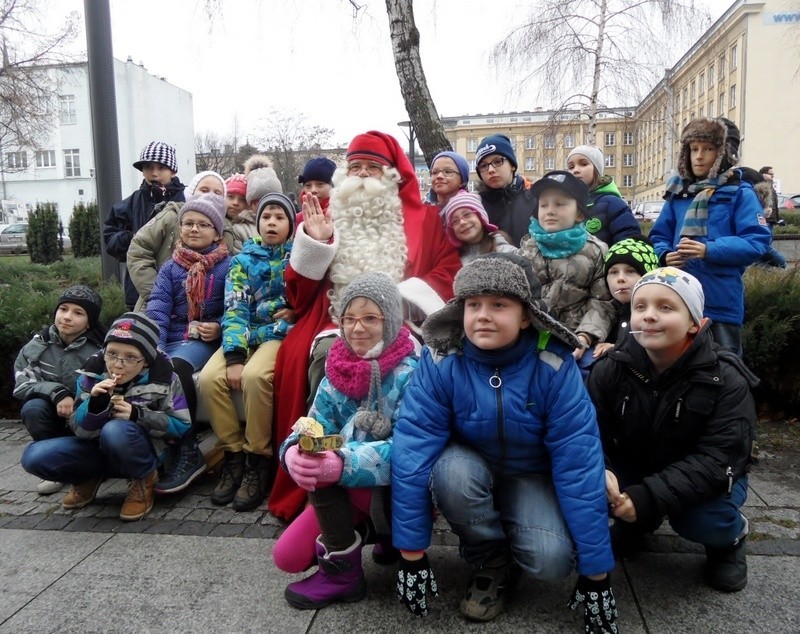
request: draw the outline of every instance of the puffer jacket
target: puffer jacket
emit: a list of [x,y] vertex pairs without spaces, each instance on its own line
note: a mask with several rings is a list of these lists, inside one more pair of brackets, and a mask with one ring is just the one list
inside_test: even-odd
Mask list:
[[66,397],[74,397],[78,376],[76,371],[82,367],[88,358],[95,354],[103,345],[102,337],[93,329],[66,345],[61,341],[56,325],[51,325],[35,335],[20,351],[16,358],[14,365],[15,384],[12,396],[23,401],[34,398],[45,398],[55,405]]
[[675,364],[660,375],[655,371],[644,349],[630,336],[595,365],[588,379],[588,388],[595,405],[608,468],[616,474],[624,491],[630,496],[637,510],[637,523],[649,529],[666,515],[683,512],[689,507],[724,494],[748,468],[756,414],[751,389],[758,381],[736,356],[717,349],[706,324]]
[[[118,386],[117,393],[133,406],[132,420],[146,431],[152,440],[157,458],[162,459],[167,440],[182,437],[190,427],[191,421],[187,403],[179,378],[174,372],[172,364],[163,352],[159,351],[154,363],[125,385]],[[83,374],[78,382],[78,396],[75,410],[70,419],[70,425],[78,438],[97,438],[104,424],[110,420],[110,394],[91,397],[91,390],[101,379]],[[104,378],[109,378],[102,353],[97,354],[89,359],[84,366],[86,370]]]
[[[435,354],[426,346],[405,394],[395,429],[392,462],[392,504],[393,540],[396,547],[405,550],[422,550],[430,545],[432,526],[431,500],[428,484],[433,466],[449,442],[462,443],[478,451],[500,476],[535,473],[551,475],[560,506],[576,546],[579,574],[600,574],[612,568],[602,451],[594,411],[569,348],[552,337],[543,350],[537,352],[538,333],[531,328],[522,331],[516,344],[501,351],[482,351],[463,338],[462,349],[445,355]],[[490,386],[491,377],[500,377],[501,385],[496,390]]]
[[585,333],[593,338],[593,343],[606,341],[614,321],[615,312],[604,276],[604,257],[607,250],[606,245],[590,234],[586,243],[575,255],[556,259],[546,258],[541,252],[535,239],[531,237],[525,239],[519,251],[521,255],[529,259],[542,286],[542,298],[546,303],[551,314],[576,333]]
[[[701,282],[705,295],[704,315],[718,322],[741,325],[744,318],[744,297],[742,276],[746,267],[760,259],[770,245],[771,235],[760,203],[751,185],[745,181],[726,184],[716,189],[708,201],[708,235],[692,238],[705,244],[707,249],[705,258],[688,260],[682,269],[694,276]],[[667,254],[676,250],[686,215],[694,197],[686,191],[687,181],[679,194],[668,193],[662,210],[648,236],[663,266]]]
[[232,240],[232,244],[228,246],[231,254],[235,255],[242,252],[245,243],[249,240],[259,235],[255,213],[249,209],[244,209],[239,215],[232,219],[226,216],[225,221],[225,232],[230,233]]
[[[343,469],[339,485],[350,488],[388,486],[390,482],[390,469],[393,441],[392,436],[378,441],[369,433],[356,429],[352,421],[362,401],[347,396],[335,388],[326,376],[321,382],[308,416],[316,420],[321,424],[326,435],[337,434],[342,435],[346,443],[336,453],[343,459]],[[411,376],[418,363],[416,356],[408,355],[382,380],[381,391],[383,398],[383,414],[395,425],[405,390]],[[282,444],[280,450],[281,462],[285,465],[284,459],[287,449],[298,442],[298,432],[293,432]]]
[[510,184],[500,189],[492,189],[485,186],[481,188],[480,196],[491,223],[509,235],[513,246],[519,246],[523,238],[527,235],[531,217],[535,212],[536,201],[531,192],[531,182],[517,174]]
[[[140,311],[145,309],[159,270],[171,258],[175,247],[180,239],[179,213],[184,203],[172,201],[168,203],[134,235],[129,247],[127,257],[128,274],[139,294],[135,309]],[[227,224],[222,237],[230,252],[234,254],[234,234]]]
[[283,339],[291,326],[284,320],[274,320],[274,312],[287,306],[285,294],[284,272],[291,251],[292,241],[274,246],[264,246],[259,235],[244,244],[242,252],[233,258],[225,283],[225,310],[222,321],[223,334],[222,347],[228,364],[245,362],[249,348],[258,346],[266,341]]
[[[160,269],[147,305],[147,315],[159,325],[159,347],[163,349],[167,344],[185,340],[188,334],[188,315],[189,307],[185,287],[188,271],[171,258]],[[205,301],[202,306],[200,321],[221,323],[223,312],[225,281],[230,266],[231,258],[226,257],[215,265],[206,275]],[[217,248],[220,243],[214,243],[202,253],[208,253]]]
[[588,217],[586,221],[587,231],[610,247],[623,239],[641,235],[641,230],[629,206],[622,198],[618,188],[610,176],[602,177],[598,186],[590,192],[588,206]]

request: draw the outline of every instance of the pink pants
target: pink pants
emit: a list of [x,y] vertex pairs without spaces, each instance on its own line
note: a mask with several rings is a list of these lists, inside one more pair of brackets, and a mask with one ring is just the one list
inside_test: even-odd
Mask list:
[[[284,572],[293,573],[303,572],[315,564],[317,560],[316,549],[316,539],[322,533],[313,507],[309,504],[287,528],[275,544],[273,551],[273,558],[277,567]],[[357,488],[348,490],[352,510],[354,526],[366,520],[369,516],[371,497],[372,493],[370,488]]]

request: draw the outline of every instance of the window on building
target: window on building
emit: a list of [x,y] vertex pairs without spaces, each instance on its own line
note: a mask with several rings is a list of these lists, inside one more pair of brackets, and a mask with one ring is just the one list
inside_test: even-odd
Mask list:
[[735,43],[730,50],[730,67],[731,71],[735,71],[738,67],[738,47]]
[[623,183],[622,181],[623,187],[624,187],[628,188],[633,187],[633,175],[629,174],[625,174],[624,176],[623,174]]
[[525,170],[528,171],[535,171],[535,159],[531,157],[529,157],[525,159]]
[[478,140],[473,138],[471,138],[467,140],[467,151],[470,152],[475,152],[477,149],[478,144]]
[[704,113],[705,112],[704,107],[701,106],[699,109],[699,117],[701,117],[701,118],[705,116]]
[[527,136],[525,142],[525,146],[527,150],[534,150],[536,147],[536,140],[534,136]]
[[701,73],[699,76],[698,81],[698,94],[702,96],[705,92],[705,73]]
[[550,134],[544,136],[544,147],[547,149],[553,149],[555,146],[555,139],[554,135]]
[[715,65],[713,62],[709,65],[708,72],[708,81],[709,87],[713,86],[715,83]]
[[473,159],[474,160],[470,160],[470,170],[471,172],[475,172],[476,170],[475,160]]
[[688,106],[688,87],[684,87],[682,94],[682,102],[683,108],[689,107]]
[[718,75],[720,80],[725,77],[726,69],[726,61],[724,53],[718,59],[717,68],[718,66]]
[[615,158],[613,154],[605,154],[605,167],[614,167],[615,165]]
[[623,156],[623,166],[628,167],[632,167],[634,164],[634,157],[633,153],[625,153]]
[[20,151],[16,152],[10,152],[6,153],[6,165],[8,169],[18,170],[19,169],[26,169],[28,164],[27,161],[27,153],[24,151]]
[[693,102],[696,98],[696,81],[692,81],[690,85],[690,98]]
[[608,147],[609,146],[614,146],[615,144],[616,137],[614,132],[606,132],[604,136],[604,145]]
[[732,108],[736,108],[737,102],[736,85],[731,85],[729,92],[729,106],[732,110]]
[[64,161],[65,177],[80,177],[80,164],[79,149],[69,149],[64,151]]
[[564,147],[567,148],[571,148],[575,147],[575,136],[572,134],[565,134],[564,137]]
[[714,101],[713,99],[709,101],[708,109],[708,113],[710,117],[713,116],[714,108]]
[[724,92],[719,94],[719,105],[718,116],[722,116],[726,114],[725,109],[725,94]]
[[555,161],[553,157],[546,157],[545,160],[545,170],[548,171],[555,169]]
[[48,168],[56,166],[55,159],[55,150],[46,150],[42,151],[37,151],[35,156],[37,168]]
[[60,124],[65,125],[76,124],[77,121],[76,112],[75,96],[71,94],[59,96],[59,102]]
[[623,137],[623,141],[624,145],[633,145],[634,143],[634,134],[631,132],[625,132]]

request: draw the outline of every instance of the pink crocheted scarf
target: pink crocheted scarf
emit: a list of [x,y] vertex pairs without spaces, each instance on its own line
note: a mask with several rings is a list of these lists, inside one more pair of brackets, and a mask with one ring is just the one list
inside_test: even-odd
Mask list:
[[407,356],[413,352],[414,346],[409,330],[403,325],[394,342],[375,359],[366,359],[355,355],[341,338],[336,341],[330,349],[327,357],[325,369],[327,378],[335,388],[350,398],[361,400],[369,394],[372,365],[373,360],[378,362],[382,381]]

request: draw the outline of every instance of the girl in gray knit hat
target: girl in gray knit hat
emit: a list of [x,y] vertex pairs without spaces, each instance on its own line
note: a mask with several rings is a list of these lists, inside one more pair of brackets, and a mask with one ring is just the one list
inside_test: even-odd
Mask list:
[[316,555],[319,570],[302,581],[290,583],[284,595],[292,606],[302,609],[317,609],[336,601],[353,602],[365,597],[366,588],[361,562],[361,552],[367,533],[355,530],[358,523],[379,533],[373,557],[378,563],[392,563],[397,554],[390,545],[384,502],[389,484],[393,426],[406,385],[417,364],[414,342],[407,328],[402,325],[402,303],[399,289],[387,274],[375,272],[359,275],[343,291],[338,312],[341,337],[330,347],[325,374],[308,415],[320,424],[325,435],[335,435],[342,440],[339,449],[311,453],[300,448],[301,433],[296,430],[282,444],[280,454],[282,463],[296,483],[307,491],[311,503],[289,527],[276,544],[273,553],[277,567],[288,572],[300,572],[307,569]]

